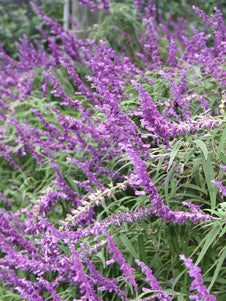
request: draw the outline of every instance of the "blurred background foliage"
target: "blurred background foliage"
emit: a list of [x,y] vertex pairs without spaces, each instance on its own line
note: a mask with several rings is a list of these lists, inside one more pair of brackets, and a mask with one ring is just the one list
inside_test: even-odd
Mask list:
[[[38,40],[42,39],[39,32],[36,28],[36,26],[43,28],[42,23],[36,12],[32,7],[29,0],[0,0],[0,41],[4,48],[7,53],[15,58],[17,52],[15,48],[14,43],[18,41],[23,35],[27,35],[31,41],[36,39]],[[32,0],[36,3],[41,6],[45,13],[52,18],[57,22],[61,23],[63,16],[63,0]]]
[[[43,28],[43,26],[35,11],[30,4],[31,0],[0,0],[0,40],[5,50],[12,56],[16,57],[16,52],[14,44],[24,34],[28,36],[30,40],[38,39],[42,39],[42,38],[36,28],[36,26]],[[93,32],[91,29],[91,36],[98,39],[100,35],[101,37],[109,42],[110,46],[117,50],[123,51],[121,50],[119,45],[124,45],[125,36],[121,35],[122,31],[128,32],[131,39],[129,42],[131,49],[139,50],[139,43],[137,39],[137,31],[138,29],[136,15],[134,11],[132,13],[134,0],[111,0],[112,8],[112,15],[110,16],[103,13],[101,25],[98,30],[95,26]],[[172,17],[175,21],[179,18],[184,17],[188,23],[188,30],[191,24],[195,26],[197,29],[201,29],[203,26],[198,16],[192,9],[192,5],[198,6],[201,9],[208,14],[214,13],[214,7],[218,7],[226,17],[226,0],[183,0],[179,1],[169,0],[154,0],[158,10],[162,10],[162,15],[163,23],[165,23],[169,17],[170,12],[172,11]],[[62,24],[63,22],[63,0],[32,0],[36,3],[41,6],[45,13],[55,21]],[[113,23],[117,23],[119,30],[117,34],[115,32],[113,28]],[[148,5],[149,0],[145,0],[145,5]]]

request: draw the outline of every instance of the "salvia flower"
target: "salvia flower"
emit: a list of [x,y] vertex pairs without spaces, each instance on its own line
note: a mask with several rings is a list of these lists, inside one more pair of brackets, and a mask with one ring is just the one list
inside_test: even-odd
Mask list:
[[[164,292],[159,282],[153,274],[152,270],[141,261],[140,261],[137,259],[135,259],[135,261],[139,267],[140,265],[141,267],[142,272],[144,272],[146,276],[146,281],[149,282],[150,288],[152,289],[149,291],[155,293],[153,294],[159,299],[157,300],[165,301],[169,301],[173,299],[166,293]],[[148,291],[150,290],[146,288],[141,289],[144,291]]]
[[211,183],[216,185],[216,186],[223,195],[226,196],[226,186],[225,186],[220,182],[216,180],[211,180]]
[[192,259],[187,259],[184,254],[183,254],[179,256],[181,261],[182,260],[183,260],[186,267],[189,268],[189,276],[194,278],[194,279],[190,288],[188,289],[191,290],[196,290],[197,292],[197,294],[189,297],[190,300],[210,301],[215,301],[216,299],[216,297],[210,294],[206,287],[203,283],[201,272],[201,269],[193,264]]

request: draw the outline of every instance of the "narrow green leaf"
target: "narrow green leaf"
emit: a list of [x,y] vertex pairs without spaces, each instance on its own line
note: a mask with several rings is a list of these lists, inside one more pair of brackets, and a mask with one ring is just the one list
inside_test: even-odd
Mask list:
[[225,174],[225,170],[222,168],[220,168],[219,171],[218,177],[218,181],[222,181],[224,178]]
[[218,259],[218,263],[216,268],[214,272],[214,274],[212,278],[211,282],[208,288],[208,290],[212,290],[211,289],[216,280],[222,266],[226,257],[226,248],[223,249],[225,249],[224,251]]
[[185,183],[186,184],[181,184],[180,187],[191,188],[189,189],[197,190],[204,193],[205,194],[207,194],[206,190],[203,189],[198,186],[193,184]]
[[97,253],[96,255],[99,259],[100,257],[100,259],[102,263],[104,268],[106,267],[106,262],[103,248],[102,250]]
[[203,169],[207,184],[208,188],[208,190],[210,198],[211,205],[211,209],[214,210],[216,206],[216,201],[217,189],[215,185],[211,183],[211,180],[215,179],[214,168],[213,170],[212,161],[209,153],[206,160],[203,156],[202,163],[203,161]]
[[220,155],[220,154],[223,150],[224,148],[225,150],[226,136],[226,128],[225,128],[222,134],[221,139],[219,145],[218,151],[218,155]]
[[184,143],[183,141],[179,140],[174,146],[170,154],[170,158],[168,166],[168,167],[167,171],[168,170],[170,169],[175,158],[177,154],[177,153],[181,147]]
[[198,265],[199,263],[202,259],[206,253],[210,246],[213,242],[215,238],[216,238],[220,231],[220,226],[218,225],[216,225],[206,236],[205,242],[200,253],[198,258],[195,264]]
[[[225,225],[222,230],[219,236],[219,238],[223,236],[226,232],[226,225]],[[223,218],[223,213],[222,215],[222,220]]]
[[171,252],[173,253],[177,252],[176,253],[179,255],[181,251],[180,248],[177,235],[176,231],[173,226],[169,226],[166,231],[168,237],[168,241],[169,247]]
[[[162,165],[163,162],[165,158],[165,156],[161,156],[163,157],[159,159],[157,166],[156,173],[153,178],[152,180],[153,182],[158,178]],[[163,176],[165,176],[164,174]]]
[[206,145],[202,140],[198,139],[197,139],[193,141],[195,142],[195,144],[200,147],[200,150],[201,148],[203,154],[205,158],[205,160],[207,160],[208,152],[207,146]]
[[132,245],[130,241],[127,237],[126,235],[122,234],[121,233],[120,238],[121,240],[124,246],[125,246],[127,250],[135,259],[139,259],[139,255],[138,254]]
[[225,163],[226,165],[226,155],[222,153],[220,153],[219,157],[224,165]]
[[147,255],[145,251],[144,244],[143,234],[139,234],[138,237],[138,246],[139,250],[140,260],[146,264],[147,264]]
[[129,162],[125,164],[117,170],[113,176],[120,171],[130,165],[131,165],[131,162]]
[[67,179],[69,183],[75,192],[76,190],[77,192],[77,186],[74,182],[74,178],[70,176],[67,176]]
[[200,175],[199,170],[201,163],[202,158],[201,160],[201,158],[197,158],[193,160],[192,174],[195,176],[195,181],[199,187],[200,185],[201,187],[200,182],[201,182],[200,179]]
[[177,163],[172,167],[167,176],[167,178],[165,184],[165,197],[168,207],[169,205],[169,201],[168,197],[169,191],[169,184],[172,176],[175,170],[178,166],[179,162],[175,162]]

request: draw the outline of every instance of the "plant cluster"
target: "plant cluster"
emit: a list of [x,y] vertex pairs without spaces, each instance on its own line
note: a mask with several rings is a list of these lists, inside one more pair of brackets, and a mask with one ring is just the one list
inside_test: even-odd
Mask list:
[[[165,24],[161,18],[161,12],[152,1],[136,0],[126,12],[131,11],[131,20],[125,19],[119,24],[120,6],[107,0],[88,1],[80,0],[81,4],[106,11],[106,19],[91,32],[92,39],[76,39],[72,30],[67,30],[47,16],[37,4],[32,4],[48,31],[38,28],[43,40],[33,43],[25,35],[16,45],[18,50],[16,59],[7,54],[2,45],[0,49],[0,176],[0,262],[1,300],[71,300],[135,300],[200,300],[204,301],[224,300],[226,295],[224,278],[226,250],[224,238],[226,228],[225,183],[226,156],[225,151],[226,29],[221,11],[216,8],[215,13],[209,16],[197,7],[193,7],[205,26],[201,31],[192,26],[193,35],[188,35],[185,20],[181,18],[176,22],[170,17]],[[110,20],[109,27],[113,32],[112,39],[101,40],[98,35],[107,28],[105,20]],[[137,25],[133,30],[129,26],[132,19]],[[206,32],[208,26],[212,34]]]

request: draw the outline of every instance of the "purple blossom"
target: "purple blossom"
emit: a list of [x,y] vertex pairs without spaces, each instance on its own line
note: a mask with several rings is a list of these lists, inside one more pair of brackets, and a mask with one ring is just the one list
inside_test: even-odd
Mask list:
[[133,274],[135,273],[135,269],[131,268],[131,266],[127,263],[126,262],[118,248],[115,246],[115,242],[112,240],[111,236],[108,236],[106,240],[109,242],[109,254],[114,253],[114,254],[113,258],[107,261],[106,262],[107,265],[114,263],[115,261],[119,261],[118,262],[121,267],[120,268],[121,271],[122,269],[123,273],[122,275],[127,278],[126,281],[126,283],[131,282],[136,292],[138,289],[138,287],[135,281]]
[[[103,10],[107,13],[110,13],[110,0],[98,0],[94,1],[88,0],[79,0],[80,3],[85,5],[91,8],[92,11],[96,10],[105,9]],[[95,3],[96,2],[98,3]]]
[[160,47],[158,46],[158,42],[159,38],[157,36],[155,32],[155,29],[151,18],[145,20],[146,24],[146,34],[148,38],[144,45],[145,50],[147,54],[147,56],[151,58],[153,62],[151,68],[151,70],[153,70],[159,67],[162,63],[160,59],[159,53]]
[[181,121],[178,123],[173,122],[171,126],[171,130],[172,136],[176,136],[181,134],[183,135],[186,133],[193,133],[198,132],[202,130],[209,129],[213,129],[218,127],[222,125],[222,120],[218,118],[216,118],[209,116],[201,115],[197,120],[189,119],[188,119],[185,121]]
[[214,296],[209,294],[209,292],[206,287],[203,283],[201,272],[201,269],[197,266],[194,265],[191,259],[187,259],[184,254],[183,254],[179,256],[181,261],[182,260],[183,260],[186,267],[189,268],[189,276],[194,278],[194,279],[190,288],[188,289],[191,290],[196,290],[198,294],[190,296],[189,295],[189,299],[192,300],[214,301],[216,300],[216,296],[215,298]]
[[1,197],[4,201],[4,202],[8,204],[8,206],[12,206],[12,205],[9,201],[9,200],[4,194],[0,192],[0,199]]
[[141,124],[150,132],[154,132],[156,139],[162,138],[164,142],[164,144],[168,144],[168,141],[170,136],[168,126],[169,128],[169,122],[162,116],[161,116],[153,102],[151,97],[141,85],[134,81],[133,82],[139,94],[139,101],[141,102],[142,110],[142,115],[143,119],[141,120]]
[[8,155],[5,151],[1,150],[0,151],[0,155],[7,161],[8,161],[10,166],[13,165],[14,165],[14,169],[17,169],[21,167],[17,164],[16,163],[9,154]]
[[134,0],[134,8],[139,12],[142,8],[142,7],[144,4],[144,0]]
[[226,169],[226,165],[222,164],[220,164],[220,168],[224,169],[225,171]]
[[145,7],[145,11],[144,20],[146,20],[150,18],[155,22],[155,21],[157,17],[157,8],[153,0],[148,0],[147,2],[147,6]]
[[[202,23],[210,26],[214,34],[214,56],[217,57],[223,56],[221,55],[225,53],[225,51],[222,46],[222,42],[225,42],[226,38],[226,33],[225,35],[226,29],[226,28],[224,24],[224,20],[223,15],[220,10],[215,7],[215,14],[217,15],[213,15],[209,16],[205,14],[202,10],[197,7],[193,6],[193,8],[199,15],[203,19]],[[212,21],[211,19],[212,17]]]
[[150,290],[150,292],[154,292],[157,298],[162,301],[169,301],[173,299],[166,293],[164,292],[159,282],[153,274],[152,270],[148,267],[142,262],[137,259],[135,259],[135,261],[139,267],[140,265],[143,273],[144,272],[146,276],[146,281],[150,283],[149,284],[152,290],[146,288],[142,288],[143,291],[147,291],[148,292]]
[[172,39],[170,39],[169,46],[169,56],[167,62],[168,64],[169,62],[169,66],[172,67],[177,67],[176,60],[176,59],[175,55],[178,49],[177,50],[176,42]]
[[216,186],[223,195],[226,196],[226,186],[225,186],[220,182],[216,180],[211,180],[211,183],[216,185]]

